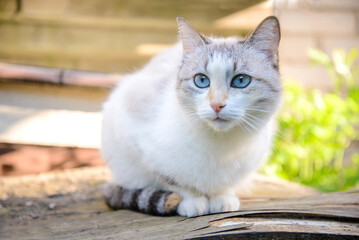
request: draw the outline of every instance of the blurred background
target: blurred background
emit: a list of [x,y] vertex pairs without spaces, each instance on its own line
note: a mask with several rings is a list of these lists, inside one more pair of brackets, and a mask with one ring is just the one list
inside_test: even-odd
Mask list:
[[270,15],[278,16],[281,24],[282,36],[280,47],[280,70],[285,86],[284,104],[278,116],[279,123],[272,156],[260,172],[309,185],[323,191],[337,191],[358,187],[359,177],[359,94],[358,90],[359,0],[165,0],[60,0],[0,0],[0,176],[10,176],[39,173],[59,169],[88,166],[104,166],[98,151],[100,140],[101,105],[116,82],[121,81],[121,76],[139,68],[153,56],[177,41],[176,16],[186,17],[200,31],[208,35],[227,36],[244,36],[250,33],[262,19]]

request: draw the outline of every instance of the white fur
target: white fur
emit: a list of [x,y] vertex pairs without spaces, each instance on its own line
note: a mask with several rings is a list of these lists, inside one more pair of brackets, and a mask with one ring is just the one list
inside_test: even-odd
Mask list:
[[182,216],[186,216],[191,217],[208,214],[210,212],[209,209],[209,200],[204,196],[201,196],[197,197],[188,197],[183,199],[180,203],[177,210],[178,214]]
[[[257,169],[270,150],[273,131],[273,115],[279,103],[279,96],[274,107],[269,109],[270,113],[261,115],[264,119],[258,131],[250,132],[239,124],[237,118],[244,114],[245,109],[249,104],[243,95],[236,95],[228,88],[224,87],[235,73],[231,72],[232,60],[224,58],[220,55],[210,60],[206,72],[213,80],[213,87],[221,88],[229,94],[226,107],[220,113],[226,121],[217,121],[212,119],[216,116],[206,99],[207,92],[194,97],[194,112],[183,106],[178,87],[178,75],[182,60],[182,46],[178,44],[154,58],[141,70],[125,77],[114,90],[105,104],[103,111],[102,154],[111,170],[114,182],[126,188],[139,188],[154,187],[158,189],[173,190],[181,194],[183,199],[178,208],[178,214],[186,216],[194,216],[217,212],[238,210],[240,205],[239,200],[234,194],[233,187],[249,173]],[[254,49],[249,49],[246,54],[260,55],[251,58],[258,63],[246,63],[253,66],[248,68],[254,76],[266,79],[273,79],[280,84],[279,78],[268,65],[258,66],[265,59]],[[159,174],[168,177],[176,182],[178,186],[169,186],[160,178]],[[263,90],[252,94],[264,94],[260,92],[269,90],[259,82],[253,82],[253,86]],[[227,40],[211,39],[221,44]],[[243,109],[237,107],[239,103],[243,105]],[[235,116],[230,114],[237,111]],[[187,84],[194,84],[191,80]]]

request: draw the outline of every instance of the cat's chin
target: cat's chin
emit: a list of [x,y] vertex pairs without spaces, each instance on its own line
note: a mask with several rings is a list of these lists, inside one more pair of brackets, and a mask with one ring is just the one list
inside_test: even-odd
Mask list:
[[214,130],[218,132],[226,132],[233,128],[234,125],[232,121],[230,120],[221,119],[217,118],[218,119],[213,119],[207,120],[208,125]]

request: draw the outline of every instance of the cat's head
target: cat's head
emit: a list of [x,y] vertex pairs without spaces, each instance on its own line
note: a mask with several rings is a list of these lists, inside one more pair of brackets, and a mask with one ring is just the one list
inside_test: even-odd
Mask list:
[[204,122],[217,131],[226,131],[238,127],[250,132],[255,132],[265,125],[270,117],[276,112],[280,102],[282,88],[278,68],[278,49],[280,38],[280,30],[279,23],[276,17],[269,17],[262,21],[253,33],[247,39],[227,38],[219,38],[207,37],[199,33],[183,18],[177,18],[183,49],[183,60],[178,74],[177,93],[179,102],[190,116],[195,124]]

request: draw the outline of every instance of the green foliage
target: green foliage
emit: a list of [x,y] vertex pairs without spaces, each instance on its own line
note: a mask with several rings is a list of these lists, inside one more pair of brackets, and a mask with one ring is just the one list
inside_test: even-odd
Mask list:
[[356,48],[352,48],[348,53],[341,49],[334,49],[332,53],[332,59],[322,51],[317,49],[309,49],[309,55],[313,64],[316,65],[320,65],[325,67],[330,77],[333,82],[335,87],[334,91],[337,93],[355,87],[355,84],[357,84],[359,76],[359,69],[358,60],[359,50]]
[[[263,170],[267,174],[271,175],[275,174],[283,178],[312,186],[322,191],[332,191],[345,190],[359,183],[359,153],[354,154],[343,159],[346,148],[352,143],[359,140],[359,88],[354,84],[358,82],[358,67],[354,63],[359,50],[352,50],[347,54],[341,50],[337,50],[332,59],[318,50],[311,50],[311,57],[318,64],[324,64],[336,85],[334,93],[323,94],[318,90],[307,90],[293,82],[289,82],[285,85],[285,89],[282,110],[279,115],[279,132],[274,141],[275,150]],[[346,66],[339,67],[342,63]]]

